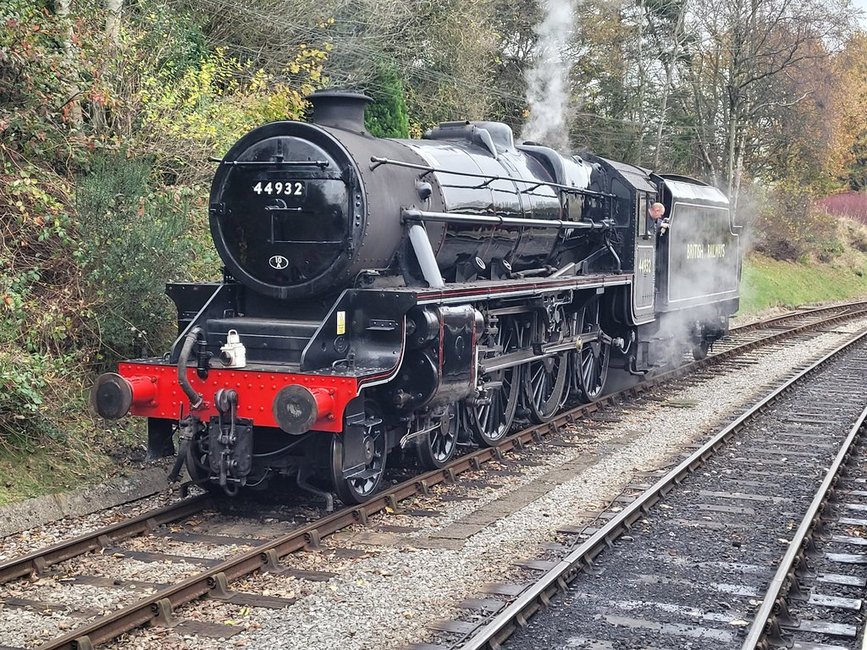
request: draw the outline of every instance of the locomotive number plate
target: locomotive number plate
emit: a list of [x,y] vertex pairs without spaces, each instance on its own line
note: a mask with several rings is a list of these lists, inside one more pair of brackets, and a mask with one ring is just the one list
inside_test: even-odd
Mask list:
[[252,187],[252,191],[258,195],[265,195],[303,198],[306,190],[305,183],[300,181],[259,181]]

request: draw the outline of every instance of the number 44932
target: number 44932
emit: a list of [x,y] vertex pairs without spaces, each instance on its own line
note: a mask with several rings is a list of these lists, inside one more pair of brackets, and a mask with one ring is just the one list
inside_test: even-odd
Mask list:
[[304,192],[304,184],[301,182],[268,182],[264,184],[260,181],[253,186],[252,191],[257,194],[279,195],[290,196],[302,196]]

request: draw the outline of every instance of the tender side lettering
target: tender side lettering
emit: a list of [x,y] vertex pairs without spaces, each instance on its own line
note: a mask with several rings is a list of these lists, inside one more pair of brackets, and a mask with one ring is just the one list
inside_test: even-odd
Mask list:
[[726,255],[726,245],[723,243],[712,244],[688,243],[686,246],[686,259],[688,260],[724,258]]

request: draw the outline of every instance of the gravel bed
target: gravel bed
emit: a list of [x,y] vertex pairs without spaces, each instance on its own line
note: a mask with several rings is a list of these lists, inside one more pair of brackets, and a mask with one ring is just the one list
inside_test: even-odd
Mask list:
[[16,582],[3,587],[0,597],[5,601],[16,599],[36,600],[42,603],[51,603],[53,612],[37,612],[30,609],[6,606],[0,609],[0,624],[2,628],[2,643],[9,646],[22,647],[37,646],[50,638],[65,634],[75,627],[98,616],[107,614],[115,609],[135,602],[155,592],[154,588],[132,587],[119,587],[111,590],[83,584],[71,584],[66,580],[46,576],[27,584]]
[[185,562],[172,562],[168,561],[148,562],[123,557],[121,553],[108,555],[92,554],[73,559],[64,564],[64,575],[73,577],[84,575],[109,577],[119,580],[130,580],[159,583],[169,583],[176,582],[195,574],[202,569],[196,564]]
[[81,623],[83,619],[75,616],[70,612],[55,611],[46,613],[40,613],[24,608],[3,607],[0,611],[1,616],[3,644],[15,647],[35,647],[39,645],[41,639],[47,639],[61,635]]
[[157,552],[172,555],[201,558],[212,560],[222,560],[245,551],[249,549],[250,545],[218,545],[202,543],[192,543],[159,536],[153,536],[147,535],[126,540],[116,548],[122,554],[125,550],[136,551]]
[[180,498],[176,490],[167,490],[158,494],[84,516],[73,518],[66,518],[15,534],[0,538],[0,561],[11,559],[70,538],[72,536],[82,535],[106,526],[144,513],[150,510],[178,502]]
[[[463,476],[458,485],[435,488],[435,497],[419,497],[401,506],[401,512],[375,518],[368,529],[359,526],[323,542],[324,552],[298,554],[283,560],[287,566],[339,573],[326,582],[312,582],[265,575],[258,584],[291,590],[299,600],[286,610],[246,609],[206,600],[181,611],[181,619],[198,618],[215,622],[237,621],[245,630],[227,641],[173,635],[173,631],[147,628],[127,636],[113,647],[144,647],[210,648],[214,647],[375,649],[395,647],[427,638],[426,625],[454,614],[453,606],[464,598],[476,596],[484,582],[504,582],[517,574],[510,564],[518,558],[536,556],[536,546],[553,538],[557,528],[574,522],[577,512],[595,510],[621,491],[638,473],[665,465],[686,445],[705,438],[724,416],[755,400],[763,385],[788,375],[792,368],[841,343],[845,334],[824,333],[813,336],[809,346],[801,345],[761,355],[763,362],[694,385],[654,391],[653,396],[623,410],[609,409],[605,413],[618,413],[621,421],[598,426],[587,421],[566,436],[576,447],[548,447],[546,453],[528,452],[536,464],[517,466],[511,460]],[[515,493],[566,463],[585,460],[584,469],[516,512],[495,521],[454,548],[424,548],[422,542],[500,498]],[[179,570],[195,572],[192,565],[128,562],[95,567],[90,558],[81,572],[114,576],[119,571],[122,578],[160,582],[177,581]],[[367,545],[363,537],[381,526],[405,526],[413,529],[392,534],[387,544]],[[328,550],[340,547],[369,551],[369,557],[352,560],[328,556]],[[468,490],[464,486],[493,474],[499,486]],[[0,644],[11,643],[1,624],[27,610],[5,610],[0,625]],[[854,332],[867,325],[866,320],[836,326],[838,331]],[[437,511],[435,516],[409,516],[405,511],[412,509]],[[439,493],[469,499],[444,501],[436,498]],[[56,526],[54,535],[69,535],[68,527]],[[501,469],[511,470],[506,476],[495,475]]]
[[125,586],[109,589],[80,584],[70,584],[70,578],[78,576],[92,576],[109,577],[118,583],[133,581],[160,583],[174,583],[200,571],[198,566],[182,562],[141,562],[114,555],[90,554],[67,561],[64,565],[63,578],[49,577],[37,579],[33,584],[17,581],[0,586],[0,600],[23,598],[49,604],[60,609],[47,614],[33,611],[29,608],[0,607],[0,645],[20,647],[35,647],[52,638],[62,635],[96,617],[137,601],[153,593],[153,588]]
[[53,578],[41,578],[34,584],[23,589],[11,588],[5,591],[4,598],[24,598],[32,600],[37,600],[70,609],[80,606],[81,602],[88,602],[88,609],[102,612],[109,611],[121,604],[131,603],[143,596],[149,595],[155,592],[155,588],[121,588],[109,590],[94,586],[79,584],[75,585]]

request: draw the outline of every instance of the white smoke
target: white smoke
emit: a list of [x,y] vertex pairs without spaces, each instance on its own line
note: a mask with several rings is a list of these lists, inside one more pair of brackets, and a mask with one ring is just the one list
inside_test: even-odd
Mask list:
[[555,148],[564,149],[568,147],[566,112],[569,97],[568,86],[568,76],[571,65],[567,55],[567,50],[574,23],[574,0],[542,0],[544,18],[534,29],[538,37],[536,63],[527,74],[527,98],[530,113],[529,119],[522,129],[521,139],[540,142]]

